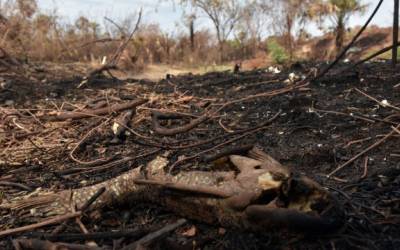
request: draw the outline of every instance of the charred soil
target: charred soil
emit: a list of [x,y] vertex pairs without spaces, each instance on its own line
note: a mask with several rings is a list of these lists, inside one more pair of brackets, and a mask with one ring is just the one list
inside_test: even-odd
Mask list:
[[[400,249],[400,243],[400,134],[394,130],[400,122],[400,71],[384,61],[365,64],[356,70],[340,73],[345,64],[319,80],[299,88],[287,81],[289,74],[294,72],[299,78],[310,73],[312,68],[325,66],[305,63],[292,66],[277,74],[264,69],[238,73],[222,72],[199,75],[170,76],[158,82],[130,79],[122,81],[104,77],[84,84],[75,69],[60,69],[56,78],[53,71],[47,69],[32,71],[30,78],[23,78],[17,74],[2,73],[4,83],[0,91],[0,201],[6,202],[41,189],[54,191],[87,186],[115,177],[131,169],[144,165],[156,156],[168,153],[169,171],[175,174],[185,170],[213,171],[218,165],[209,165],[204,159],[229,148],[255,144],[284,165],[315,180],[337,197],[345,210],[346,220],[344,228],[335,234],[326,235],[273,232],[244,232],[191,220],[161,240],[152,243],[151,249],[372,249]],[[90,233],[137,230],[136,234],[102,237],[95,240],[98,246],[114,246],[117,250],[147,234],[175,221],[180,217],[166,209],[151,203],[117,205],[89,213],[81,219]],[[121,118],[121,112],[112,105],[128,103],[139,99],[148,100],[136,108],[135,114],[126,121],[128,129],[119,134],[115,120]],[[0,231],[32,223],[31,219],[9,210],[0,210]],[[184,127],[209,112],[210,116],[184,131],[176,134],[165,134],[155,129],[154,118],[155,112],[174,112],[174,119],[158,119],[161,130],[172,127]],[[12,239],[20,237],[39,238],[55,229],[56,225],[41,228],[36,232],[0,239],[0,249],[12,249]],[[53,241],[83,244],[86,240],[69,238],[67,233],[80,233],[79,226],[71,222],[60,235],[65,237]],[[279,116],[265,128],[232,141],[243,131],[259,126],[280,112]],[[88,116],[78,119],[56,119],[67,112],[80,113]],[[105,113],[89,113],[105,107]],[[380,144],[367,151],[366,149],[381,140]]]

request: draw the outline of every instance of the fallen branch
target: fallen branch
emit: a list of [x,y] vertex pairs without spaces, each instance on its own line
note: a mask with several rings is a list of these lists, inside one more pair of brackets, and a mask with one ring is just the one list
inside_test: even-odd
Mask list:
[[87,109],[80,111],[63,112],[54,117],[54,116],[50,117],[50,119],[54,119],[58,121],[62,121],[70,119],[80,119],[89,117],[93,117],[105,115],[113,112],[117,112],[122,111],[128,109],[132,109],[147,102],[147,100],[145,99],[140,99],[127,103],[120,104],[116,104],[110,107],[108,107],[92,110]]
[[370,16],[366,22],[357,33],[350,42],[341,52],[331,64],[330,64],[321,72],[313,79],[315,80],[319,79],[322,77],[331,69],[335,66],[346,53],[354,44],[360,36],[365,30],[376,14],[381,6],[383,2],[383,0],[380,0],[377,5],[373,12],[372,12]]
[[28,231],[31,231],[42,227],[51,225],[59,223],[70,219],[78,217],[83,213],[79,212],[71,212],[73,213],[68,213],[63,215],[57,216],[38,223],[25,226],[17,228],[1,231],[0,232],[0,237],[9,236]]
[[147,228],[139,229],[127,230],[112,232],[114,231],[108,232],[98,232],[85,234],[79,233],[47,234],[34,232],[27,235],[29,237],[39,238],[51,241],[64,241],[68,242],[88,240],[96,240],[111,239],[115,239],[127,237],[131,239],[137,239],[144,236],[149,233],[156,229]]
[[375,148],[383,143],[392,136],[396,133],[396,129],[398,129],[400,126],[399,124],[396,128],[393,128],[393,130],[384,137],[373,144],[358,154],[353,157],[345,163],[339,166],[333,171],[326,176],[329,178],[330,178],[339,171],[353,162],[371,150]]
[[190,131],[192,129],[211,118],[213,113],[216,113],[210,111],[187,124],[180,127],[174,128],[166,128],[161,126],[159,122],[159,119],[175,119],[180,116],[175,115],[168,114],[170,113],[153,112],[152,115],[152,125],[154,132],[161,135],[170,136]]
[[356,91],[369,99],[375,102],[382,107],[386,108],[390,108],[396,110],[396,111],[400,111],[400,108],[393,105],[392,105],[386,101],[386,103],[383,99],[383,101],[380,101],[373,97],[362,91],[357,88],[355,88]]
[[106,71],[111,75],[110,70],[117,69],[117,65],[123,52],[129,43],[133,36],[137,31],[139,28],[140,23],[142,18],[142,10],[140,10],[138,16],[138,18],[136,24],[134,28],[131,32],[116,50],[111,59],[111,60],[101,67],[90,72],[83,82],[81,82],[78,86],[78,88],[80,88],[87,83],[90,82],[96,77]]
[[96,247],[77,244],[61,243],[54,243],[49,241],[45,241],[36,239],[18,239],[13,241],[14,247],[18,250],[26,249],[43,250],[55,250],[59,249],[74,250],[105,250],[102,248]]
[[34,189],[26,185],[18,183],[6,181],[0,181],[0,186],[7,186],[16,187],[23,190],[30,192],[32,192]]
[[137,241],[122,248],[122,250],[131,250],[146,249],[145,247],[149,246],[152,243],[157,240],[159,240],[165,237],[174,230],[181,226],[182,226],[188,222],[184,219],[181,219],[176,222],[172,224],[167,225],[161,229],[149,234]]

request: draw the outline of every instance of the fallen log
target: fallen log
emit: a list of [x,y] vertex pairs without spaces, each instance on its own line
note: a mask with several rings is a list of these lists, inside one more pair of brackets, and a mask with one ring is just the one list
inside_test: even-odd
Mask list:
[[184,217],[201,221],[205,223],[235,228],[242,230],[261,231],[273,231],[280,230],[307,233],[330,233],[340,228],[344,222],[343,210],[333,195],[309,178],[292,172],[261,150],[254,148],[245,156],[229,155],[229,163],[232,167],[232,171],[215,171],[211,172],[197,171],[182,172],[174,176],[163,170],[169,164],[166,156],[158,156],[148,163],[146,167],[133,169],[113,179],[91,186],[49,194],[45,194],[1,205],[0,207],[6,208],[39,216],[61,215],[71,212],[71,203],[79,210],[91,196],[98,190],[104,186],[108,189],[92,204],[90,209],[98,209],[116,203],[131,201],[139,202],[144,201],[156,203]]
[[118,104],[113,105],[110,107],[106,107],[92,110],[88,109],[86,109],[79,111],[62,112],[58,114],[55,116],[50,116],[49,119],[52,120],[62,121],[70,119],[80,119],[94,116],[98,116],[105,115],[112,112],[117,112],[122,111],[128,109],[132,109],[147,102],[147,100],[145,99],[139,99],[128,103]]

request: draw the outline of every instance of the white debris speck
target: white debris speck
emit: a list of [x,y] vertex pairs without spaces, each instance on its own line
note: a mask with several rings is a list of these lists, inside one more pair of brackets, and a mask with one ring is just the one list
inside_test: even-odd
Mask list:
[[288,77],[291,82],[294,82],[298,77],[295,73],[291,72],[293,73],[290,73]]
[[37,209],[36,208],[32,208],[31,210],[30,208],[30,214],[32,215],[36,215],[37,211]]
[[116,135],[118,131],[119,125],[118,123],[113,123],[112,130],[115,135]]
[[342,61],[345,63],[349,63],[351,61],[347,58]]
[[276,67],[270,66],[269,68],[268,66],[267,72],[274,73],[275,74],[279,74],[281,71]]
[[280,135],[283,135],[285,133],[281,131],[277,133]]
[[323,145],[324,144],[317,144],[317,147],[321,148]]
[[380,102],[383,107],[387,107],[391,105],[390,104],[386,99],[384,100],[383,100]]
[[106,64],[107,60],[107,56],[103,56],[101,64],[104,65]]

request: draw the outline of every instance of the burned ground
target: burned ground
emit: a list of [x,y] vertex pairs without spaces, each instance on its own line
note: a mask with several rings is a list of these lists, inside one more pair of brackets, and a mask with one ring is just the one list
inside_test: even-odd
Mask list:
[[[69,71],[64,71],[65,78],[53,78],[51,73],[33,72],[32,76],[43,74],[39,82],[5,74],[4,79],[15,83],[2,89],[0,95],[2,102],[0,132],[1,151],[0,156],[0,183],[3,183],[0,199],[6,201],[27,194],[38,188],[56,190],[81,187],[107,180],[133,168],[143,165],[157,155],[167,152],[172,173],[190,169],[213,171],[214,165],[204,163],[204,157],[217,153],[225,148],[243,145],[257,145],[281,163],[314,179],[336,196],[345,208],[347,218],[344,229],[332,235],[304,234],[290,234],[278,232],[249,233],[191,221],[160,242],[156,242],[152,247],[163,249],[279,249],[283,248],[304,249],[346,249],[351,248],[400,249],[399,228],[400,206],[400,150],[398,146],[400,134],[394,133],[380,145],[367,152],[327,179],[329,173],[393,131],[392,127],[400,123],[400,112],[395,108],[400,106],[400,74],[385,62],[364,64],[361,68],[343,73],[337,70],[319,80],[301,88],[290,90],[290,84],[284,82],[292,71],[300,76],[308,74],[313,65],[299,64],[276,74],[261,70],[238,73],[222,72],[197,75],[172,76],[158,82],[131,79],[121,81],[105,78],[84,85],[78,89],[81,82]],[[95,242],[99,245],[118,246],[132,242],[149,232],[175,221],[178,217],[164,208],[151,204],[126,204],[107,208],[99,212],[92,212],[82,220],[90,232],[135,229],[140,231],[137,235],[117,242],[108,237]],[[52,118],[61,112],[108,107],[113,104],[129,102],[141,98],[149,100],[138,108],[129,125],[131,129],[125,139],[116,140],[111,128],[117,113],[92,116],[77,120],[56,121]],[[153,132],[150,111],[163,109],[198,116],[217,105],[230,103],[226,107],[198,126],[187,132],[172,136],[161,136]],[[7,210],[1,210],[0,230],[30,224],[29,219]],[[263,130],[252,133],[231,143],[222,144],[237,136],[236,132],[256,127],[279,113],[279,117]],[[179,126],[193,118],[187,115],[182,119],[169,121],[165,126]],[[2,239],[0,248],[12,248],[11,237]],[[80,232],[78,226],[70,222],[64,232]],[[261,94],[289,88],[285,93],[268,96]],[[192,157],[180,164],[174,163],[183,156]],[[42,228],[39,232],[51,232],[56,226]],[[363,92],[377,99],[381,105],[362,94]],[[383,99],[392,105],[384,107]],[[133,157],[126,161],[117,161],[127,157]],[[10,183],[24,185],[14,187]],[[100,164],[92,161],[105,160]],[[200,153],[212,148],[210,152]],[[28,233],[28,237],[36,236]]]

